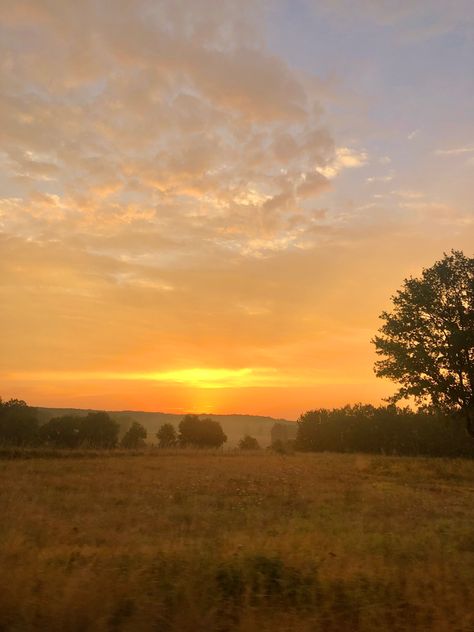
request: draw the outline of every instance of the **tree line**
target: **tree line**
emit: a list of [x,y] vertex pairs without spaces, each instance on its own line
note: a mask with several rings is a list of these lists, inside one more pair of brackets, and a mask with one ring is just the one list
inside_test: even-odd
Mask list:
[[[474,457],[474,443],[468,439],[461,419],[454,420],[446,415],[432,411],[418,411],[393,405],[377,406],[359,404],[333,409],[320,408],[303,413],[294,428],[276,423],[272,429],[272,449],[283,454],[296,450],[306,452],[359,452],[413,456]],[[39,424],[36,409],[19,400],[0,401],[0,444],[11,446],[43,446],[71,449],[79,448],[110,449],[115,448],[138,449],[145,446],[148,435],[146,429],[134,420],[120,438],[120,424],[105,412],[90,412],[85,415],[65,415],[53,418],[43,424]],[[219,422],[194,415],[185,415],[176,429],[171,423],[162,424],[156,435],[158,448],[171,449],[188,447],[219,448],[228,440]],[[254,437],[247,435],[237,445],[242,450],[259,450],[260,446]]]
[[[63,448],[89,447],[94,448],[112,448],[118,445],[120,426],[108,413],[99,411],[95,412],[90,412],[83,416],[75,415],[65,415],[53,418],[41,425],[38,419],[37,410],[21,400],[15,399],[4,401],[0,400],[0,443],[9,446],[34,446],[45,445]],[[128,442],[136,442],[146,438],[146,431],[141,425],[134,422],[123,437],[121,442],[125,447]]]
[[[117,447],[135,449],[145,446],[148,434],[143,425],[134,420],[120,439],[120,424],[107,413],[102,411],[90,412],[85,415],[64,415],[52,418],[40,426],[36,409],[22,400],[14,399],[2,401],[0,397],[0,444],[11,446],[47,446],[72,449],[82,447],[98,449],[111,449]],[[159,447],[165,448],[193,446],[207,448],[219,448],[228,440],[219,422],[193,415],[185,415],[176,430],[172,424],[163,424],[156,435]],[[244,438],[241,443],[243,449],[255,448],[255,443]]]
[[393,405],[377,406],[358,404],[334,409],[321,408],[309,411],[301,415],[297,423],[296,439],[289,444],[297,450],[310,451],[359,452],[409,456],[474,457],[474,443],[467,435],[463,420],[432,410],[418,411]]

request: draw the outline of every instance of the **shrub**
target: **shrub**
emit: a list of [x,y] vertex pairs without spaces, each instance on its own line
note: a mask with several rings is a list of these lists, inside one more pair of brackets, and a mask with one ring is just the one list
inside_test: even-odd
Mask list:
[[253,436],[246,435],[240,440],[238,445],[239,449],[244,450],[259,450],[260,446],[256,438],[252,437]]

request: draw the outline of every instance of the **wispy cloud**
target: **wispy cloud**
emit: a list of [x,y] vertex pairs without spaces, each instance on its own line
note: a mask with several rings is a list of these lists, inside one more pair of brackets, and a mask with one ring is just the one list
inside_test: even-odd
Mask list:
[[437,149],[434,153],[439,156],[446,156],[455,155],[453,156],[460,155],[474,153],[474,145],[466,146],[454,148],[444,149]]
[[412,131],[407,135],[407,139],[411,141],[412,140],[417,136],[419,135],[420,131],[420,129],[416,129]]
[[423,198],[425,195],[423,192],[410,190],[392,190],[390,194],[395,195],[401,198],[409,200],[415,200]]
[[386,183],[392,181],[394,177],[394,172],[385,175],[375,176],[370,176],[366,178],[366,182],[371,183]]

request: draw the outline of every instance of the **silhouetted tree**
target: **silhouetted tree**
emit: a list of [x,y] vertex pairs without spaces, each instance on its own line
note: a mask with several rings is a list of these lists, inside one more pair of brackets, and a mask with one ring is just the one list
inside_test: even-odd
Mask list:
[[159,429],[156,435],[159,443],[159,448],[170,448],[176,446],[178,441],[177,434],[175,429],[173,425],[169,423],[164,423]]
[[25,401],[13,399],[3,402],[0,397],[0,443],[17,446],[22,445],[30,445],[36,443],[38,436],[38,422],[36,409],[28,406]]
[[453,251],[428,269],[424,269],[420,278],[410,278],[404,281],[403,287],[393,298],[393,313],[383,312],[380,318],[385,321],[374,341],[378,355],[383,357],[375,363],[375,371],[378,376],[391,378],[401,385],[391,401],[412,397],[420,405],[430,405],[438,411],[461,416],[470,435],[474,438],[474,258],[469,258],[459,251]]
[[112,448],[116,446],[119,432],[119,424],[105,412],[90,412],[87,416],[82,418],[80,426],[79,441],[80,444],[96,448]]
[[53,418],[39,428],[39,433],[40,441],[46,443],[59,447],[68,448],[77,448],[81,440],[81,425],[83,418],[76,415],[65,415],[59,417]]
[[253,437],[249,435],[246,435],[240,440],[238,445],[239,449],[244,450],[259,450],[260,446],[256,438]]
[[206,418],[201,419],[196,415],[186,415],[179,424],[179,443],[184,446],[190,445],[198,447],[221,447],[228,437],[225,435],[219,422]]
[[121,447],[129,449],[136,449],[141,446],[145,445],[145,441],[147,437],[147,432],[145,428],[138,422],[134,421],[128,430],[122,438],[120,443]]

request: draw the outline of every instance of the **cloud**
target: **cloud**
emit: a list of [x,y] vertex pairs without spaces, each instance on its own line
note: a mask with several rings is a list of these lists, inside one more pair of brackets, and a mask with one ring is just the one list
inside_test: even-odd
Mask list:
[[324,0],[320,1],[308,0],[309,4],[317,10],[323,7],[328,11],[337,15],[339,19],[350,21],[359,20],[370,20],[385,28],[396,28],[404,39],[424,40],[444,35],[456,29],[463,29],[470,37],[474,21],[470,0],[459,0],[455,3],[447,3],[443,0],[431,0],[427,2],[423,0],[356,0]]
[[399,207],[413,211],[417,213],[420,219],[424,219],[432,222],[436,221],[440,225],[448,225],[452,227],[461,226],[467,226],[474,225],[474,219],[471,212],[466,213],[461,211],[454,206],[446,203],[408,197],[399,203]]
[[411,141],[412,140],[417,136],[419,135],[420,131],[419,129],[415,129],[407,135],[407,139]]
[[474,146],[463,146],[465,147],[460,147],[448,149],[437,149],[434,153],[439,156],[445,156],[454,155],[454,156],[466,154],[474,153]]
[[391,195],[395,195],[403,199],[412,200],[417,200],[422,198],[426,195],[425,194],[419,191],[407,190],[395,190],[391,191]]
[[338,147],[336,149],[334,158],[325,166],[317,170],[327,178],[333,178],[339,174],[343,170],[349,168],[355,168],[364,166],[368,161],[368,155],[365,151],[357,150],[347,147]]
[[394,177],[394,173],[392,172],[386,175],[376,176],[370,176],[365,179],[369,183],[380,183],[378,182],[384,183],[392,181]]
[[339,170],[357,159],[356,155],[338,153],[334,162],[334,143],[321,118],[322,108],[315,78],[292,69],[285,60],[269,51],[259,33],[260,8],[251,2],[187,3],[118,0],[113,6],[95,0],[85,3],[21,0],[4,15],[2,45],[5,62],[2,66],[4,90],[0,108],[3,123],[0,135],[5,171],[5,193],[0,202],[2,229],[37,239],[57,239],[68,233],[87,234],[98,246],[97,237],[118,236],[123,229],[158,234],[170,244],[178,238],[193,247],[197,237],[234,243],[238,235],[244,252],[246,240],[279,241],[292,214],[306,212],[302,204],[327,188],[327,181],[317,172],[321,169]]

